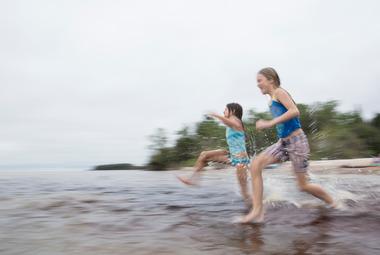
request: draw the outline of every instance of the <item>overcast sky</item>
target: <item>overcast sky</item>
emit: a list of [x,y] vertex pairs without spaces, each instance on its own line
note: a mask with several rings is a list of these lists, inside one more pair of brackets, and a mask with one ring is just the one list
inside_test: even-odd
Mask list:
[[29,1],[1,0],[0,5],[0,169],[22,167],[90,167],[97,164],[127,162],[137,164],[145,164],[149,156],[149,136],[159,127],[166,129],[170,135],[184,126],[200,121],[206,111],[223,111],[226,103],[239,101],[245,109],[267,110],[267,98],[260,94],[255,81],[257,70],[272,65],[279,73],[283,87],[289,91],[298,103],[312,103],[318,101],[339,100],[343,111],[361,109],[367,119],[380,110],[380,28],[380,1],[287,1],[226,1],[218,0],[128,1],[64,0]]

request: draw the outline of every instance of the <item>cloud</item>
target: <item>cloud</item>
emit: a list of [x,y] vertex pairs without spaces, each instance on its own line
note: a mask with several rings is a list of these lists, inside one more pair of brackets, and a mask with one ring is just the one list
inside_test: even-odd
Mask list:
[[199,121],[203,113],[209,110],[222,112],[227,102],[238,101],[246,108],[267,109],[266,98],[261,95],[256,87],[255,74],[261,67],[272,66],[279,71],[284,87],[291,92],[297,102],[309,103],[334,99],[341,101],[343,111],[360,107],[366,117],[370,117],[380,109],[377,103],[379,72],[380,21],[376,11],[379,7],[378,1],[367,1],[363,4],[355,1],[234,1],[32,1],[3,1],[0,5],[0,30],[2,37],[0,44],[0,103],[0,116],[2,120],[0,158],[3,165],[34,164],[89,166],[102,163],[128,162],[138,164],[145,163],[149,155],[147,138],[158,127],[166,128],[171,135],[184,125]]

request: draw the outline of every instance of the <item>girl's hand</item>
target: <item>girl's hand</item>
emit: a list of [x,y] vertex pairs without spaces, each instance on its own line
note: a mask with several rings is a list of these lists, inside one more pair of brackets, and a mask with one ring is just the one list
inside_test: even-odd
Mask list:
[[212,118],[216,118],[217,116],[217,114],[215,113],[207,113],[206,116],[208,116]]
[[256,124],[256,129],[260,130],[263,129],[270,128],[274,125],[272,121],[265,120],[261,120],[261,119],[257,121]]
[[220,121],[227,126],[233,128],[237,130],[241,130],[243,131],[244,129],[241,124],[240,120],[237,119],[237,117],[233,118],[229,118],[215,113],[208,113],[207,115]]

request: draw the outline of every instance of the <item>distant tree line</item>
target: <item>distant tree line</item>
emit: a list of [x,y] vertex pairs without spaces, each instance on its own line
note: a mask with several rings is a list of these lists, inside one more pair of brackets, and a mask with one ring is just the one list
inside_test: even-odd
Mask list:
[[[303,130],[307,134],[311,150],[311,159],[340,159],[364,157],[372,157],[380,154],[380,113],[376,114],[372,120],[364,120],[359,111],[347,112],[339,112],[337,109],[338,105],[338,101],[329,101],[322,103],[315,103],[310,105],[302,104],[297,104],[301,113],[300,117]],[[165,130],[161,128],[156,130],[155,134],[151,135],[151,145],[152,155],[148,164],[148,168],[155,170],[163,170],[167,169],[193,165],[200,152],[204,150],[217,149],[226,149],[227,145],[225,139],[225,127],[214,120],[207,120],[205,119],[195,124],[195,128],[185,127],[177,132],[177,138],[171,146],[168,146],[168,138]],[[250,110],[245,112],[244,124],[247,138],[247,146],[249,154],[253,155],[260,152],[267,147],[277,141],[276,133],[274,128],[258,132],[255,128],[255,122],[259,119],[271,119],[270,112],[258,112],[254,110]]]

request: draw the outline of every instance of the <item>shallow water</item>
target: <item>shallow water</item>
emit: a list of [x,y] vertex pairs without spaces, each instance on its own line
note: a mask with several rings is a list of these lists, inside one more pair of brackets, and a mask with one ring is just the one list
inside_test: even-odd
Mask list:
[[344,204],[346,210],[334,210],[326,208],[317,200],[296,190],[294,177],[287,172],[279,168],[265,171],[265,183],[266,215],[264,224],[234,224],[232,219],[245,213],[246,209],[240,198],[233,170],[211,170],[204,173],[201,187],[193,188],[185,186],[175,178],[175,174],[190,174],[185,171],[156,172],[142,171],[19,171],[15,172],[7,171],[0,172],[0,254],[92,254],[295,254],[380,254],[380,174],[312,174],[313,181],[321,184],[336,198]]

